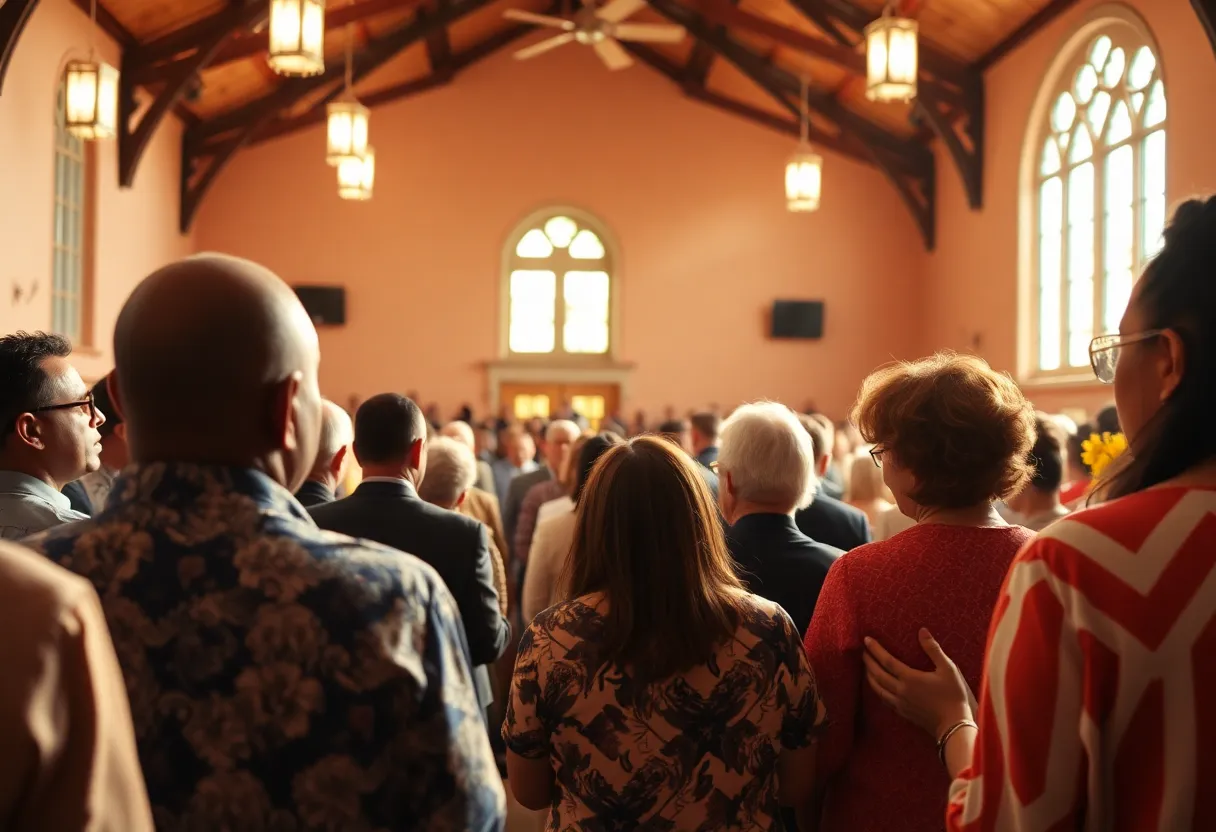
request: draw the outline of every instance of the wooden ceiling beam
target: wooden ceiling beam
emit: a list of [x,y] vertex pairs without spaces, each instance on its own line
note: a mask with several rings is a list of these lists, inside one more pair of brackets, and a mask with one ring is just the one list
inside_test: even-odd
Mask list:
[[[138,41],[99,0],[97,4],[96,13],[97,24],[102,30],[119,44],[124,50],[136,46]],[[72,0],[73,4],[87,15],[91,14],[91,0]]]
[[[307,96],[335,82],[341,83],[345,73],[345,67],[334,67],[319,76],[288,80],[273,92],[232,112],[223,114],[187,130],[183,137],[183,168],[180,223],[183,233],[189,230],[202,200],[218,175],[235,153],[251,142],[256,135],[273,123],[280,113],[288,110]],[[427,20],[414,19],[396,30],[370,42],[355,55],[353,76],[356,80],[366,76],[436,30],[486,6],[491,0],[454,0]],[[210,159],[210,164],[200,171],[203,157],[199,149],[208,137],[235,130],[233,141]]]
[[[190,58],[180,57],[182,52],[189,52],[198,48],[198,29],[181,35],[171,33],[158,41],[147,44],[141,50],[141,64],[133,68],[136,83],[142,85],[160,80]],[[425,0],[363,0],[327,11],[325,22],[327,31],[339,29],[389,12],[417,9]],[[267,53],[269,48],[268,32],[260,31],[235,38],[225,44],[208,65],[213,68]]]
[[[829,42],[781,24],[768,18],[737,8],[728,0],[690,0],[690,4],[698,10],[706,19],[731,29],[746,31],[768,38],[781,45],[822,58],[856,76],[864,77],[866,73],[866,57],[855,47],[847,46],[839,42]],[[962,95],[949,87],[924,78],[920,83],[933,91],[938,99],[952,106],[962,106]]]
[[[783,118],[765,110],[740,102],[702,87],[686,87],[686,67],[675,64],[653,48],[639,43],[621,43],[626,49],[644,64],[666,77],[683,90],[686,96],[693,100],[795,138],[800,137],[800,123],[797,117],[797,109],[781,96],[778,100],[795,114],[795,118]],[[812,126],[810,136],[816,145],[853,159],[867,163],[871,160],[858,148],[838,136],[830,135]]]
[[119,151],[119,178],[121,187],[131,187],[140,161],[153,135],[165,117],[180,101],[193,80],[223,44],[237,32],[253,26],[266,17],[266,7],[258,3],[230,5],[212,18],[210,30],[201,37],[199,47],[185,63],[177,68],[153,101],[140,117],[138,125],[133,127],[136,106],[135,83],[126,71],[129,58],[134,55],[134,50],[125,50],[120,81],[118,137]]
[[12,57],[26,25],[38,4],[38,0],[9,0],[0,7],[0,92],[2,92],[4,80]]
[[[452,59],[452,51],[450,39],[446,26],[434,32],[426,38],[426,50],[431,71],[442,73],[448,69]],[[427,0],[426,4],[418,12],[420,19],[438,11],[451,0]]]
[[1041,9],[972,65],[975,70],[983,72],[1036,34],[1043,28],[1076,4],[1077,0],[1053,0]]
[[[420,93],[443,86],[451,82],[459,72],[516,41],[537,28],[527,24],[513,24],[481,42],[453,56],[448,70],[397,84],[360,97],[360,101],[366,106],[373,108],[411,97]],[[324,122],[326,118],[324,106],[336,93],[328,95],[307,112],[288,119],[277,120],[256,134],[248,144],[254,145],[285,136]],[[233,139],[220,137],[203,143],[198,150],[202,155],[222,152]],[[545,13],[555,13],[560,10],[560,5],[556,3]]]

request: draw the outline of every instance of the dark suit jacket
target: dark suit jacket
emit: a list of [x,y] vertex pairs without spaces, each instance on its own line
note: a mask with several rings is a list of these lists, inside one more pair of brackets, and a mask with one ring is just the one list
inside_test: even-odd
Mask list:
[[[527,474],[518,475],[511,480],[508,489],[505,505],[501,506],[504,529],[508,545],[513,547],[513,543],[519,517],[524,499],[529,490],[535,485],[553,479],[553,471],[547,466],[543,466]],[[512,549],[511,556],[517,560],[518,556]]]
[[297,501],[305,507],[310,507],[324,504],[335,501],[335,495],[329,488],[322,483],[308,479],[295,494]]
[[821,588],[831,566],[842,553],[840,549],[818,543],[800,532],[791,516],[778,514],[752,514],[739,519],[727,532],[727,541],[738,575],[750,591],[782,606],[790,616],[799,633],[806,634]]
[[717,462],[719,455],[719,450],[718,446],[709,446],[694,457],[700,464],[708,468],[715,462]]
[[95,507],[93,506],[87,491],[84,486],[80,481],[73,481],[64,486],[61,490],[63,494],[69,498],[72,509],[81,513],[91,516],[94,514]]
[[872,541],[872,532],[867,518],[864,512],[828,496],[822,487],[818,490],[812,505],[795,513],[795,521],[801,532],[816,541],[847,551]]
[[421,500],[412,486],[405,482],[363,482],[350,497],[309,509],[310,513],[321,528],[382,543],[420,558],[437,571],[456,600],[464,626],[472,664],[480,670],[477,688],[483,705],[492,702],[488,675],[480,666],[491,664],[504,653],[510,636],[509,622],[501,614],[485,527],[476,520],[432,505]]

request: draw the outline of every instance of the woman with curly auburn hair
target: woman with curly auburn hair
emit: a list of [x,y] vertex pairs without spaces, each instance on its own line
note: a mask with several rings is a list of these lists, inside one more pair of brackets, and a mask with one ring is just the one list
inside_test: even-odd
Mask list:
[[976,357],[943,353],[925,359],[886,366],[865,379],[853,416],[902,512],[917,523],[889,539],[853,549],[834,564],[824,584],[804,644],[819,681],[831,722],[820,748],[816,773],[824,795],[819,829],[864,832],[940,830],[945,811],[947,778],[937,759],[933,742],[895,714],[864,684],[863,637],[873,637],[907,661],[928,666],[917,640],[918,627],[928,626],[946,642],[967,679],[977,683],[981,675],[986,632],[1006,570],[1020,547],[1032,536],[1028,530],[1005,523],[993,503],[1021,490],[1031,473],[1025,459],[1034,438],[1034,411],[1013,381]]

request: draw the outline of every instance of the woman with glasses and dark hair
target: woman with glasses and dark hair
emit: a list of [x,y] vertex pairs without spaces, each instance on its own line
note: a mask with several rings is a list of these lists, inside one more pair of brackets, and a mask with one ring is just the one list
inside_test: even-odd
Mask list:
[[1216,199],[1182,204],[1165,235],[1165,245],[1137,283],[1117,335],[1095,338],[1090,355],[1097,378],[1113,384],[1119,419],[1129,441],[1129,454],[1112,464],[1095,489],[1109,501],[1056,522],[1018,555],[1008,575],[992,625],[978,709],[945,648],[924,631],[921,640],[935,669],[930,673],[912,669],[875,642],[866,663],[875,693],[930,734],[953,781],[946,821],[951,829],[1216,829],[1216,720],[1211,711],[1216,698],[1216,433],[1212,429],[1216,381]]
[[836,560],[823,586],[804,642],[832,720],[820,746],[817,769],[824,793],[819,829],[829,832],[928,832],[941,828],[947,782],[930,742],[883,705],[864,683],[863,638],[876,636],[907,661],[924,660],[917,639],[917,628],[926,624],[937,629],[957,657],[965,677],[976,684],[981,676],[986,632],[1007,567],[1032,532],[1004,522],[993,503],[1018,491],[1031,475],[1025,458],[1034,438],[1034,411],[1012,380],[973,356],[941,354],[915,362],[894,364],[876,371],[864,383],[853,416],[896,500],[899,510],[917,523],[887,540],[858,547]]
[[714,504],[696,463],[669,441],[646,435],[608,448],[594,466],[579,499],[573,545],[563,581],[565,601],[538,614],[521,639],[504,728],[510,788],[524,807],[548,810],[547,829],[780,829],[779,805],[803,805],[812,794],[815,736],[825,717],[813,676],[790,617],[777,605],[747,593],[733,571]]

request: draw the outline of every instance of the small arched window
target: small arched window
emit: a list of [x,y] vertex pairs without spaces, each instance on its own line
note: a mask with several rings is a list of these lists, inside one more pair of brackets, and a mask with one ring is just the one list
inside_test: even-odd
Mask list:
[[64,89],[61,83],[57,95],[55,116],[53,249],[51,294],[53,331],[68,338],[77,345],[89,342],[88,290],[89,266],[86,255],[86,228],[91,200],[88,185],[89,154],[85,142],[69,133],[64,126]]
[[602,228],[590,218],[574,212],[554,210],[537,215],[518,229],[508,242],[506,257],[506,351],[508,355],[608,355],[612,350],[612,256]]
[[1047,112],[1040,123],[1032,124],[1030,139],[1037,154],[1034,181],[1034,257],[1032,263],[1032,371],[1043,376],[1074,374],[1089,365],[1088,346],[1095,335],[1116,331],[1138,273],[1161,246],[1166,207],[1166,94],[1160,63],[1146,31],[1122,20],[1091,28],[1051,74]]

